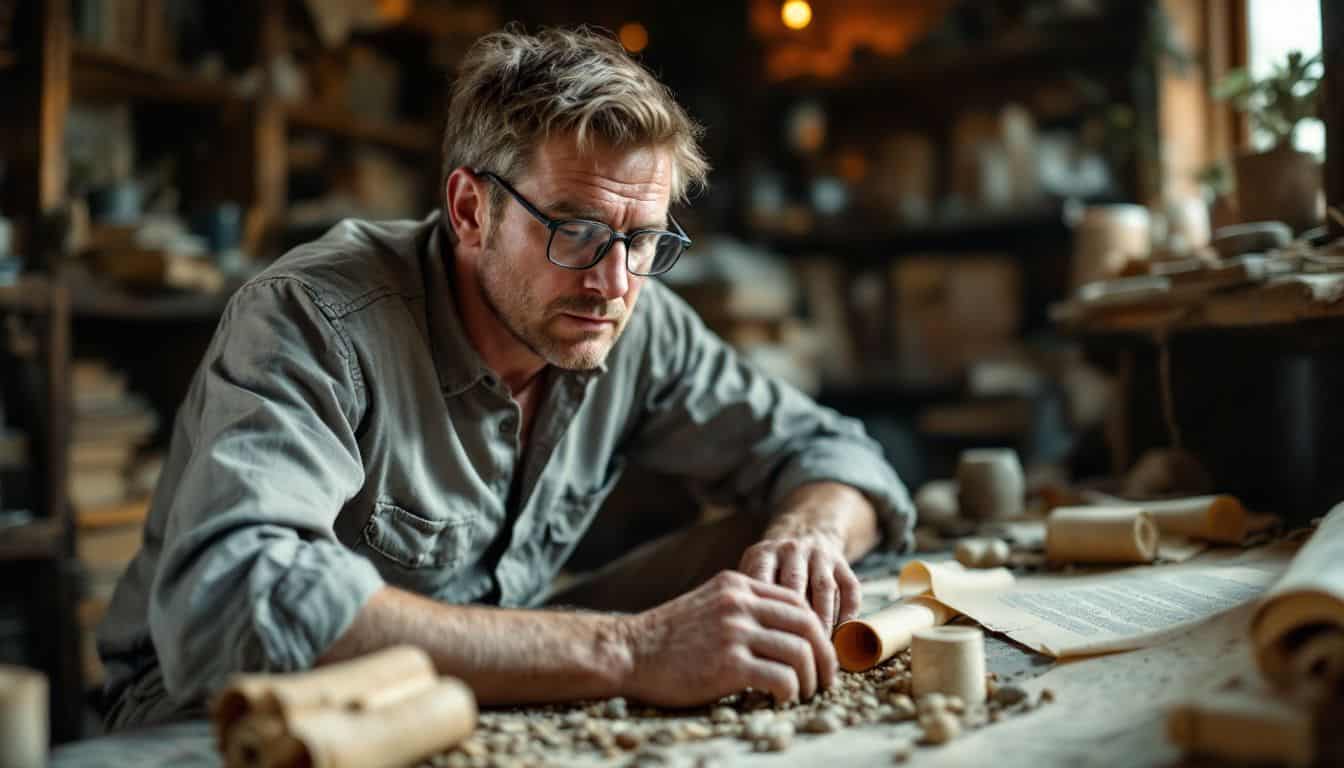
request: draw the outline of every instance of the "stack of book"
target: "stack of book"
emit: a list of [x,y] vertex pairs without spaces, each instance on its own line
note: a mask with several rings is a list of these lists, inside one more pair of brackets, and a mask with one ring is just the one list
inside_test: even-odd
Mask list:
[[79,609],[85,650],[85,676],[90,683],[97,683],[102,675],[92,637],[118,580],[141,546],[149,496],[156,478],[157,458],[138,455],[159,426],[156,414],[142,398],[128,391],[125,376],[96,360],[79,360],[72,365],[72,395],[74,410],[71,434],[68,494],[75,515],[77,551],[88,578],[86,596]]

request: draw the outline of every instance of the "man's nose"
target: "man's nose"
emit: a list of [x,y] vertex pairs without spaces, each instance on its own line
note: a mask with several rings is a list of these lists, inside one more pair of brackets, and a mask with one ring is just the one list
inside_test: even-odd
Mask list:
[[622,297],[629,291],[629,274],[626,268],[627,250],[624,242],[618,241],[613,243],[601,261],[584,273],[584,287],[596,292],[605,299],[613,299]]

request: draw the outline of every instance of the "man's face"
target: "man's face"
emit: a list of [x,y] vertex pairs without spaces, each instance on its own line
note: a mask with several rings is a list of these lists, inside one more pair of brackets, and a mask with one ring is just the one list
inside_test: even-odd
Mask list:
[[[601,364],[628,322],[645,278],[632,275],[626,269],[626,247],[616,242],[598,264],[588,270],[570,270],[552,264],[545,255],[550,231],[506,193],[498,229],[488,236],[477,270],[483,295],[496,316],[520,342],[551,365],[570,370],[589,370]],[[581,154],[569,137],[552,139],[538,148],[528,174],[509,183],[550,218],[580,218],[601,221],[621,232],[644,228],[666,229],[672,177],[670,152],[660,148],[616,149],[600,147]]]

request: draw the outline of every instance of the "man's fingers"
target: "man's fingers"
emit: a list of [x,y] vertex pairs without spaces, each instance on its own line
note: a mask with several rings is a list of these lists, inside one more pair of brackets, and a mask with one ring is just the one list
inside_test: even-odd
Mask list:
[[794,634],[762,627],[748,642],[748,646],[755,656],[781,662],[788,665],[794,673],[797,682],[799,699],[809,699],[817,692],[818,672],[811,645],[807,640]]
[[839,592],[839,615],[836,623],[844,622],[857,617],[861,609],[862,601],[862,585],[853,572],[848,563],[842,562],[835,570],[835,576]]
[[808,576],[808,559],[804,551],[796,546],[790,546],[781,550],[779,556],[779,585],[801,595],[805,593]]
[[787,664],[767,658],[755,657],[745,665],[745,674],[748,687],[769,692],[780,703],[798,700],[799,684],[795,670]]
[[837,590],[833,568],[828,558],[822,552],[813,552],[810,576],[811,605],[828,633],[835,625],[836,597]]
[[775,554],[772,550],[765,548],[754,548],[747,551],[743,558],[740,568],[744,574],[759,581],[773,584],[777,563]]
[[776,584],[760,580],[752,579],[749,584],[750,589],[759,597],[783,602],[795,606],[806,608],[807,604],[801,592],[790,590]]
[[822,688],[829,688],[833,683],[838,663],[828,633],[817,619],[805,606],[787,605],[777,602],[762,602],[754,612],[757,621],[765,627],[786,632],[804,639],[811,645],[817,671],[817,680]]

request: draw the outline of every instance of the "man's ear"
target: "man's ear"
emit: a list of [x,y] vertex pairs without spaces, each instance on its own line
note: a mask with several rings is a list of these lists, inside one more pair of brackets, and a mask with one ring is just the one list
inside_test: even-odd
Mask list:
[[450,174],[445,183],[444,192],[449,223],[457,238],[458,247],[469,248],[482,248],[489,225],[488,218],[490,214],[485,180],[477,176],[466,167],[459,167]]

